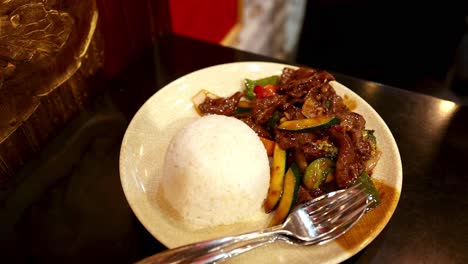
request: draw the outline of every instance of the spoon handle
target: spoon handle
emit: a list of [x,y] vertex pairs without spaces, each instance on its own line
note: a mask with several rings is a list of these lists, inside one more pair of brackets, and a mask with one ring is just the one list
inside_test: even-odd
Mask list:
[[239,235],[215,239],[191,244],[168,250],[148,257],[138,262],[138,264],[163,263],[210,263],[219,262],[246,252],[264,245],[272,243],[278,240],[284,240],[288,239],[284,235],[288,234],[288,232],[282,229],[280,225],[276,227],[265,229],[259,231],[247,233]]

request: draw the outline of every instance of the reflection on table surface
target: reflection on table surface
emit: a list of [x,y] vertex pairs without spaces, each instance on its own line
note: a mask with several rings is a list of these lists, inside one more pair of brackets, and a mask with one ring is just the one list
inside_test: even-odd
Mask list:
[[[30,162],[17,174],[9,187],[1,191],[2,199],[0,217],[1,244],[6,259],[18,262],[38,261],[43,262],[129,262],[138,260],[165,248],[150,235],[134,216],[125,199],[120,184],[118,167],[119,149],[123,134],[130,120],[142,104],[161,87],[184,74],[212,65],[238,61],[275,61],[268,58],[178,36],[168,36],[161,39],[155,46],[150,48],[122,74],[117,79],[109,80],[99,75],[93,78],[92,85],[104,87],[103,92],[88,105],[43,149],[38,157]],[[468,261],[465,251],[468,221],[463,210],[467,205],[468,188],[466,171],[462,166],[468,153],[468,122],[468,108],[454,103],[380,84],[361,80],[335,73],[337,80],[356,92],[378,112],[388,125],[396,140],[400,151],[403,165],[403,186],[400,201],[395,213],[384,231],[368,247],[346,262],[383,263],[417,262],[434,263],[463,263]]]

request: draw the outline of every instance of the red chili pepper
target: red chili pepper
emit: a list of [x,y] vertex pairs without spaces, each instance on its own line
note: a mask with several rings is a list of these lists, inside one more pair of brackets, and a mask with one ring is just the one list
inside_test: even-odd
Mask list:
[[265,97],[271,96],[275,94],[277,89],[276,85],[270,84],[268,84],[264,86],[264,93]]
[[277,87],[275,85],[271,84],[264,85],[266,86],[256,85],[254,88],[254,93],[256,94],[256,98],[258,99],[274,95],[276,92]]
[[254,88],[254,92],[256,95],[256,97],[257,99],[265,97],[264,94],[264,87],[260,85],[256,85]]

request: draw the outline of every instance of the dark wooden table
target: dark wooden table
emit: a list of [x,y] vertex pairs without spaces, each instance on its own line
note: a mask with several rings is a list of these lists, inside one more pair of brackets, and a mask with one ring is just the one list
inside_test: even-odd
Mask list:
[[[114,80],[108,80],[97,75],[93,81],[93,85],[104,91],[68,124],[42,151],[40,155],[21,170],[9,188],[1,190],[0,213],[0,259],[15,262],[47,262],[84,263],[101,262],[128,263],[160,251],[165,248],[147,232],[134,215],[128,205],[121,188],[118,167],[120,144],[127,125],[140,106],[161,87],[184,74],[212,65],[238,61],[276,61],[272,59],[177,36],[166,36],[129,66],[127,71]],[[468,263],[468,215],[465,211],[468,207],[468,174],[464,166],[468,156],[468,108],[450,102],[384,85],[353,78],[335,73],[337,79],[365,99],[382,117],[390,128],[398,144],[403,164],[403,185],[400,201],[395,213],[382,233],[368,246],[346,262],[356,263]]]

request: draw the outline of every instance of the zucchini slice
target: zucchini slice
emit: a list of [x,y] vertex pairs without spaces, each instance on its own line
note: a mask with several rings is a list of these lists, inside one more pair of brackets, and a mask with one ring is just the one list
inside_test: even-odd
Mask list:
[[314,130],[328,127],[334,125],[338,124],[340,121],[338,118],[334,117],[325,116],[321,116],[319,117],[304,119],[292,120],[286,121],[282,123],[278,126],[278,129],[292,131],[296,131],[301,132]]
[[276,143],[274,147],[273,154],[273,159],[271,171],[270,184],[267,196],[264,203],[264,209],[266,213],[271,212],[277,205],[280,199],[283,192],[283,187],[286,168],[287,154],[286,150],[284,150]]
[[252,109],[251,105],[249,101],[239,101],[239,102],[236,109],[236,114],[239,115],[246,115],[250,114]]
[[284,180],[283,194],[277,208],[274,213],[272,218],[268,226],[273,226],[281,224],[286,218],[291,210],[295,205],[297,198],[301,177],[299,169],[295,163],[293,163],[286,173]]
[[318,188],[327,179],[329,174],[333,173],[334,169],[334,165],[333,161],[327,158],[319,158],[308,164],[310,165],[306,168],[303,180],[304,185],[310,190],[314,190]]

